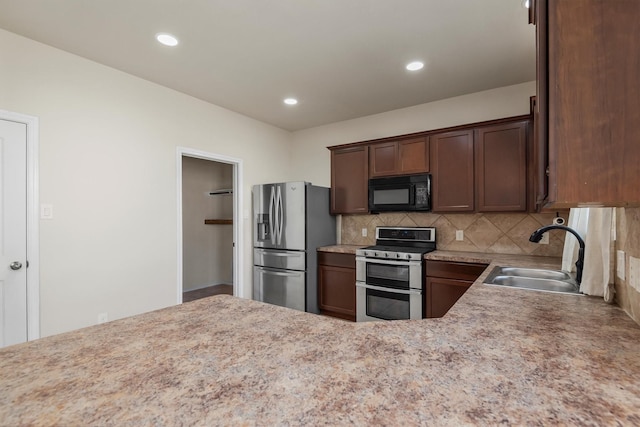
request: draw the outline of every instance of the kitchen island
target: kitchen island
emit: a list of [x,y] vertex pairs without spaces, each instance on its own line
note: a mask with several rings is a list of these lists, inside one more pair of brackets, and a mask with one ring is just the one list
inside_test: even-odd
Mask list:
[[553,294],[497,287],[482,284],[493,263],[444,318],[356,324],[229,296],[212,297],[0,350],[0,425],[321,425],[485,425],[548,424],[640,425],[640,327],[617,306],[608,305],[599,298]]

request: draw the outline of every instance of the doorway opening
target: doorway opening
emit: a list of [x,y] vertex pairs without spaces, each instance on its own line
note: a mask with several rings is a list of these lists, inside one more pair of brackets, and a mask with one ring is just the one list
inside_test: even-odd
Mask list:
[[178,225],[178,277],[177,302],[181,303],[218,294],[230,294],[241,297],[242,289],[241,273],[242,269],[242,227],[241,216],[242,208],[241,179],[242,160],[191,149],[179,147],[177,155]]

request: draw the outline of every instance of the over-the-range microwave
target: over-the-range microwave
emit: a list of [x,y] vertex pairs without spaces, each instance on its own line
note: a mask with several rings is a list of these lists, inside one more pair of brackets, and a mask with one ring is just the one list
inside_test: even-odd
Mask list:
[[368,191],[369,211],[373,213],[381,212],[400,211],[430,211],[431,207],[431,174],[422,174],[418,175],[414,175],[369,179]]

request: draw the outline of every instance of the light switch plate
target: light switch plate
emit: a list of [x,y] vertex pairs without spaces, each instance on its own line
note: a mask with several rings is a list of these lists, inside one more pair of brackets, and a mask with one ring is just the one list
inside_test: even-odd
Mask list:
[[616,253],[616,276],[622,280],[625,280],[625,252],[621,250],[617,250]]
[[362,237],[367,237],[368,233],[367,228],[362,228],[361,231]]
[[464,239],[464,231],[462,230],[456,230],[456,241],[463,241]]
[[41,204],[40,207],[40,214],[41,219],[53,219],[53,206],[50,204]]

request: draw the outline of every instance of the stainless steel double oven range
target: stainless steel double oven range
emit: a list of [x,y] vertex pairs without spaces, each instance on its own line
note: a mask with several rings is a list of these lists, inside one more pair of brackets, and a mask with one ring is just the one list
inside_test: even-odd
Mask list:
[[423,284],[424,280],[423,255],[436,249],[435,228],[409,227],[376,227],[376,245],[356,250],[356,321],[420,319],[423,317]]

